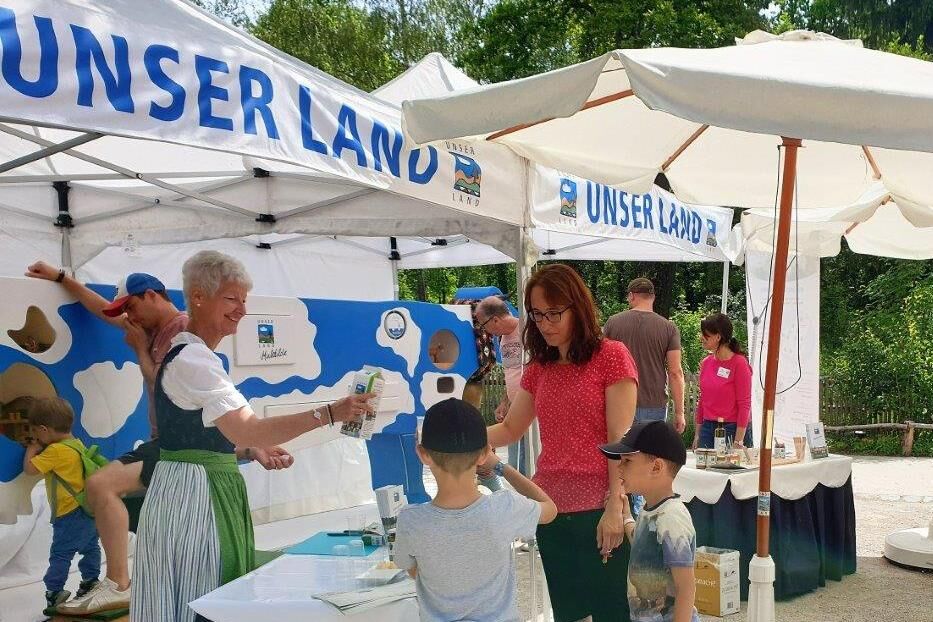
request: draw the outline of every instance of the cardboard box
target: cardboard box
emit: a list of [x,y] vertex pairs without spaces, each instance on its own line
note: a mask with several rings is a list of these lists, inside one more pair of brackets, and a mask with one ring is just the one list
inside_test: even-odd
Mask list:
[[739,573],[740,555],[738,551],[705,546],[696,548],[695,571],[696,588],[695,607],[700,613],[719,617],[740,612],[740,598]]

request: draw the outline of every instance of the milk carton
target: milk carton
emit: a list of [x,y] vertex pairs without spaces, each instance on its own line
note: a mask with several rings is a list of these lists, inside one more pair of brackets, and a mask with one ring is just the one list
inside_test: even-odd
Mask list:
[[740,606],[739,566],[740,562],[740,555],[738,551],[703,546],[697,548],[695,559],[695,576],[696,586],[695,607],[700,613],[719,617],[739,612]]
[[371,439],[375,430],[376,416],[384,387],[384,382],[380,370],[366,365],[361,371],[356,372],[350,390],[350,395],[369,393],[376,394],[368,402],[369,407],[364,415],[351,421],[346,421],[342,424],[341,433],[356,438]]

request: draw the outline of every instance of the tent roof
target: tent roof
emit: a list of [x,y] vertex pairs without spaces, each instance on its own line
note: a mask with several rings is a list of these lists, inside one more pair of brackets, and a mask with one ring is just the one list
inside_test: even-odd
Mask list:
[[753,208],[774,206],[781,135],[805,139],[798,162],[798,205],[805,209],[847,206],[857,202],[879,177],[905,217],[916,226],[933,225],[933,152],[933,63],[870,50],[823,35],[795,32],[778,37],[754,32],[736,46],[708,50],[667,49],[617,50],[581,64],[522,79],[481,87],[446,97],[403,102],[403,128],[419,144],[452,137],[476,137],[503,144],[534,162],[603,182],[644,190],[663,171],[680,199],[693,203]]
[[[841,249],[841,239],[845,238],[850,249],[855,253],[906,259],[933,259],[933,227],[918,227],[907,221],[898,206],[890,200],[882,184],[876,183],[857,203],[843,208],[828,208],[792,211],[794,226],[791,231],[790,248],[802,254],[823,257],[835,256]],[[770,209],[747,210],[742,216],[740,228],[744,250],[769,252],[773,244],[775,213]]]
[[[91,55],[85,75],[94,83],[90,105],[82,104],[81,72],[73,62],[57,64],[57,89],[43,97],[30,96],[8,84],[11,73],[6,64],[0,97],[0,229],[5,235],[33,245],[41,233],[44,253],[61,244],[61,230],[53,226],[60,213],[54,182],[68,182],[69,214],[74,225],[68,236],[74,266],[80,266],[108,246],[121,245],[126,232],[132,232],[138,244],[171,244],[272,233],[353,236],[470,236],[513,256],[517,253],[518,225],[522,223],[521,162],[501,146],[481,146],[476,156],[491,173],[483,178],[483,200],[466,202],[462,193],[452,192],[457,156],[449,149],[416,152],[403,145],[393,169],[386,154],[401,137],[399,106],[363,92],[265,44],[183,0],[114,0],[105,4],[78,0],[25,0],[15,5],[15,26],[22,48],[19,70],[26,80],[37,74],[50,44],[37,26],[39,18],[50,18],[60,55],[75,58],[78,42],[68,28],[85,29],[85,45],[100,45],[103,56]],[[162,71],[186,94],[180,118],[165,122],[151,116],[151,106],[171,104],[171,93],[145,56],[150,50],[168,48],[179,55],[161,60]],[[254,131],[245,130],[249,116],[242,103],[247,87],[255,95],[266,78],[274,95],[268,106],[280,134],[272,139],[263,116],[253,112]],[[118,110],[111,92],[131,83],[132,111]],[[204,126],[205,105],[218,117],[229,117],[234,125],[231,131]],[[124,40],[130,83],[122,75],[118,39]],[[204,57],[213,63],[207,73],[196,65]],[[431,172],[427,180],[413,181],[414,173]],[[257,79],[243,88],[244,72]],[[335,145],[341,135],[345,146],[339,154]],[[303,91],[309,95],[306,108],[300,101]],[[107,83],[108,71],[120,79]],[[356,137],[362,153],[352,148]]]
[[475,87],[478,83],[452,64],[448,59],[438,52],[431,52],[404,72],[389,82],[374,90],[372,94],[399,107],[404,100],[438,96]]

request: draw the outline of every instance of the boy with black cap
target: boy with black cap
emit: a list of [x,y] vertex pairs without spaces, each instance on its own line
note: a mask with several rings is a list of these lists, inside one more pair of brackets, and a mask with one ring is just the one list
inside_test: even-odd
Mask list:
[[626,502],[623,519],[625,532],[632,544],[628,572],[628,591],[631,621],[636,622],[698,622],[698,615],[694,607],[695,589],[694,567],[696,546],[695,532],[690,515],[685,505],[673,491],[673,480],[686,461],[686,449],[680,436],[671,425],[663,421],[636,422],[619,442],[600,446],[601,451],[611,460],[619,460],[619,474],[627,491],[645,496],[645,506],[635,521]]
[[[444,622],[465,620],[515,622],[520,620],[516,599],[516,575],[510,545],[516,538],[534,538],[537,525],[549,523],[556,517],[557,507],[544,491],[513,468],[498,461],[488,443],[485,423],[477,409],[463,400],[451,398],[432,406],[426,413],[417,450],[419,457],[431,470],[438,484],[438,492],[432,502],[403,508],[398,518],[395,547],[395,563],[416,577],[421,621]],[[484,462],[507,480],[516,491],[504,490],[482,496],[476,485],[476,467]]]

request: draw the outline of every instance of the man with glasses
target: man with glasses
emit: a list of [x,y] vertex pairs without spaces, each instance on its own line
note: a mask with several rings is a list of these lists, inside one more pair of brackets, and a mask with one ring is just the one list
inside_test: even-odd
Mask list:
[[[520,388],[524,359],[524,350],[521,337],[520,324],[518,318],[512,315],[504,301],[499,296],[489,296],[480,301],[476,308],[476,315],[480,325],[488,334],[498,338],[505,381],[506,393],[496,409],[495,416],[497,422],[502,422],[507,414],[511,403]],[[526,476],[525,455],[525,437],[518,442],[508,446],[508,464]]]

